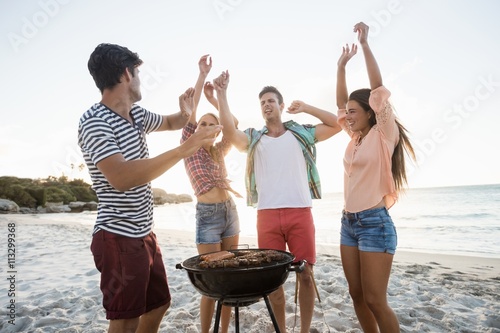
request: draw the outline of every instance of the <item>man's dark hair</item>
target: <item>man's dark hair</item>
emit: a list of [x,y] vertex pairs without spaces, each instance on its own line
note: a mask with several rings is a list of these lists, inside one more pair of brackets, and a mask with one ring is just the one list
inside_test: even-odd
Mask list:
[[279,91],[278,90],[278,89],[273,86],[267,86],[263,88],[259,94],[259,99],[262,98],[263,95],[267,93],[273,93],[277,95],[278,99],[278,104],[280,104],[280,106],[283,102],[283,97]]
[[131,74],[134,75],[134,68],[142,64],[143,62],[139,57],[137,53],[132,52],[128,48],[113,44],[103,43],[97,46],[90,56],[88,63],[88,69],[101,93],[106,89],[113,88],[116,84],[120,83],[120,78],[128,67]]

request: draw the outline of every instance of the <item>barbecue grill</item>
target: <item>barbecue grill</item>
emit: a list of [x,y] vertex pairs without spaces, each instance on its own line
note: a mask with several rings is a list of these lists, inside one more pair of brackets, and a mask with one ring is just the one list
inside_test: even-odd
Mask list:
[[[185,260],[181,263],[176,265],[176,269],[185,269],[192,284],[198,292],[217,301],[216,317],[214,327],[214,333],[218,333],[222,305],[230,306],[235,308],[235,328],[237,333],[239,332],[239,307],[243,306],[247,306],[257,302],[263,298],[269,313],[276,332],[280,332],[268,298],[268,295],[279,288],[287,279],[290,271],[301,272],[305,269],[305,261],[294,262],[295,256],[289,252],[272,250],[283,254],[283,259],[276,261],[262,263],[257,266],[230,267],[216,268],[200,268],[201,255],[195,256]],[[269,251],[265,249],[247,249],[243,250],[230,250],[237,256],[243,251],[246,253],[250,252]]]

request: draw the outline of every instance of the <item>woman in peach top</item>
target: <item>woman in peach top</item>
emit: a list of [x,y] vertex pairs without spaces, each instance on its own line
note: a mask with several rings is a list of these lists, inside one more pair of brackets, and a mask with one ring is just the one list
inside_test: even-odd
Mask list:
[[357,317],[364,332],[399,332],[399,321],[387,301],[387,289],[394,255],[397,243],[397,233],[388,210],[397,200],[398,193],[406,183],[405,160],[405,149],[414,159],[414,152],[406,134],[406,130],[396,118],[389,100],[390,92],[382,85],[382,78],[376,61],[367,42],[369,27],[363,23],[357,23],[354,28],[364,55],[371,88],[357,90],[348,95],[345,73],[345,65],[357,53],[357,45],[345,46],[338,62],[337,89],[338,122],[351,138],[346,150],[344,160],[344,195],[345,203],[342,217],[341,238],[341,255],[342,263]]

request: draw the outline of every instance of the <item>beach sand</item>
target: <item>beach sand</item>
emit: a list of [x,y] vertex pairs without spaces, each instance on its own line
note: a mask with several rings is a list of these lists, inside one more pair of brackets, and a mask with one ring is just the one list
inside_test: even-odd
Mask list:
[[[72,214],[47,214],[42,218],[38,215],[0,215],[0,226],[3,236],[0,274],[0,332],[106,332],[107,322],[101,303],[101,293],[99,289],[99,273],[95,268],[89,247],[92,225],[75,222]],[[399,251],[396,255],[389,287],[389,302],[400,320],[401,332],[500,332],[500,259],[403,252]],[[193,233],[158,229],[156,231],[161,246],[173,299],[171,307],[162,322],[159,332],[199,332],[199,303],[200,295],[191,284],[186,271],[175,268],[177,263],[196,255]],[[315,277],[321,300],[316,302],[311,332],[361,332],[352,305],[343,273],[337,247],[318,246],[318,259],[315,268]],[[240,332],[275,332],[263,300],[240,309]],[[296,307],[294,303],[295,275],[291,273],[284,285],[287,299],[287,319],[288,333],[293,331]],[[15,223],[15,246],[16,252],[14,269],[7,268],[7,223]],[[256,248],[255,239],[242,237],[240,243]],[[9,323],[11,313],[15,314],[15,320]],[[299,318],[294,331],[299,332]],[[234,320],[229,330],[234,332]],[[15,310],[11,305],[14,300]]]

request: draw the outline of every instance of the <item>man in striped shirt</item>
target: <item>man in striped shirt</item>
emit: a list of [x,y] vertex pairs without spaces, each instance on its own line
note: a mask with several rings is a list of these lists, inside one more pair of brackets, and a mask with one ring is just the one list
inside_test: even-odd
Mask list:
[[217,126],[198,131],[180,146],[150,158],[145,135],[157,131],[182,129],[190,118],[194,105],[194,88],[189,88],[179,98],[180,112],[168,115],[159,115],[134,104],[141,100],[139,69],[142,61],[137,54],[122,46],[111,44],[99,44],[92,53],[88,62],[89,71],[102,95],[102,99],[82,115],[79,122],[78,141],[89,171],[93,185],[99,201],[98,212],[91,247],[97,269],[101,272],[101,288],[106,316],[110,321],[108,332],[157,332],[161,321],[169,306],[171,298],[160,249],[153,231],[153,196],[150,182],[161,175],[184,158],[191,155],[204,145],[212,144],[221,127]]

